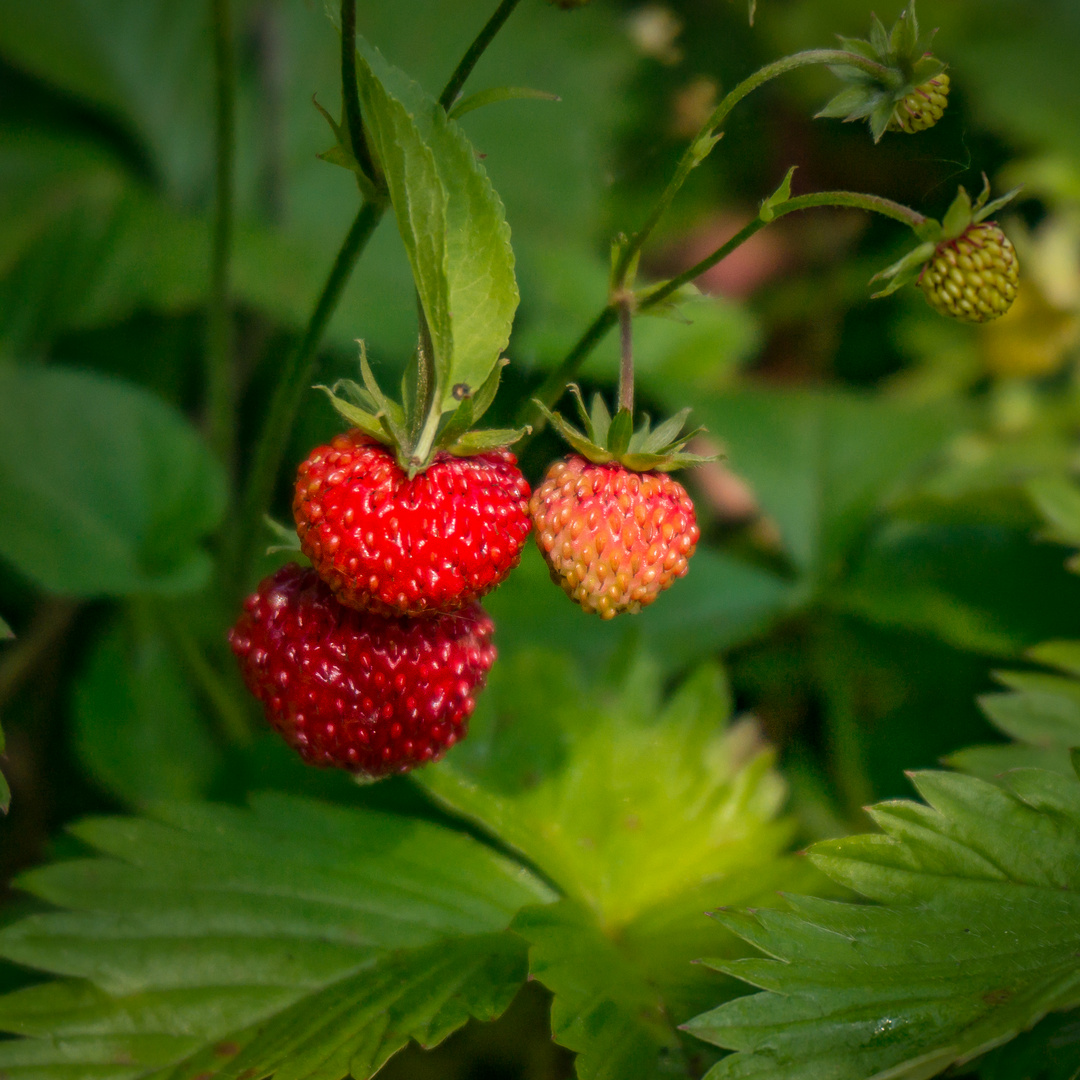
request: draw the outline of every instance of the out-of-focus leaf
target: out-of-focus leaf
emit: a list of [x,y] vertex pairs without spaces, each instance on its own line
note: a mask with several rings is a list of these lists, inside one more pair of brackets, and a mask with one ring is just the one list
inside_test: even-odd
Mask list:
[[1005,745],[969,747],[950,755],[945,761],[956,768],[987,779],[995,778],[1010,769],[1036,767],[1052,770],[1068,776],[1074,775],[1070,752],[1072,748],[1080,746],[1080,680],[1076,666],[1080,650],[1080,642],[1053,641],[1029,649],[1028,658],[1056,668],[1065,674],[1025,671],[996,672],[998,680],[1008,688],[1007,692],[983,695],[979,702],[988,719],[1003,733],[1016,741]]
[[0,1046],[0,1068],[13,1080],[33,1075],[143,1078],[162,1074],[191,1078],[212,1067],[216,1076],[302,1080],[369,1076],[410,1038],[433,1045],[474,1015],[488,1020],[504,1009],[526,975],[524,946],[504,930],[520,907],[551,900],[551,892],[521,867],[467,836],[414,820],[339,808],[283,796],[261,796],[246,810],[192,804],[159,809],[153,819],[91,819],[74,827],[78,837],[102,854],[35,870],[22,878],[22,886],[63,911],[29,917],[0,931],[0,955],[63,978],[0,997],[0,1028],[25,1037]]
[[84,596],[149,592],[179,592],[197,588],[208,576],[211,564],[198,542],[217,525],[224,508],[224,483],[220,469],[193,429],[172,409],[149,394],[118,381],[59,368],[9,365],[0,367],[0,504],[20,510],[0,516],[0,555],[52,592]]
[[9,640],[14,638],[14,634],[7,622],[0,615],[0,640]]
[[902,483],[910,479],[940,448],[953,422],[946,409],[917,408],[843,394],[783,393],[755,391],[701,399],[693,415],[727,451],[729,466],[751,484],[766,512],[776,521],[792,561],[819,586],[842,571],[851,546]]
[[1026,533],[994,525],[936,525],[900,520],[889,522],[865,548],[847,580],[835,595],[836,602],[878,623],[931,632],[957,647],[1011,658],[1048,635],[1066,635],[1076,627],[1070,613],[1072,603],[1080,603],[1080,586],[1061,566],[1061,552],[1033,542]]
[[1080,1067],[1080,1018],[1074,1013],[1061,1015],[1053,1014],[1042,1021],[1030,1031],[1019,1036],[1003,1047],[990,1053],[977,1063],[976,1072],[980,1080],[1075,1080]]
[[679,670],[757,635],[799,603],[799,588],[767,571],[703,546],[695,553],[688,574],[626,626],[612,625],[582,611],[551,580],[545,563],[530,542],[514,575],[484,603],[497,622],[500,648],[508,654],[525,647],[544,647],[555,641],[573,642],[575,653],[589,665],[604,664],[628,634],[638,637],[660,663]]
[[154,614],[138,605],[100,639],[74,689],[75,750],[92,777],[125,804],[140,807],[162,800],[187,799],[205,794],[219,764],[219,756],[193,694]]
[[903,800],[878,804],[870,813],[885,833],[824,842],[812,849],[812,859],[830,876],[882,906],[792,898],[792,912],[719,912],[720,921],[766,953],[766,958],[722,962],[719,967],[761,988],[764,992],[730,1001],[694,1020],[689,1029],[711,1042],[739,1051],[714,1066],[709,1078],[864,1080],[871,1076],[923,1080],[999,1046],[1052,1012],[1080,1006],[1080,784],[1077,779],[1039,770],[1023,770],[1006,775],[999,784],[949,773],[917,773],[913,781],[929,805]]

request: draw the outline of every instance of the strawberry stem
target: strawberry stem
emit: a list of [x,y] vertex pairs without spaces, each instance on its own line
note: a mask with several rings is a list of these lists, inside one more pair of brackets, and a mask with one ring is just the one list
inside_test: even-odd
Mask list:
[[804,51],[778,60],[765,66],[734,87],[717,106],[685,151],[676,168],[675,172],[647,220],[622,249],[613,274],[616,289],[625,286],[628,272],[639,252],[693,169],[708,155],[717,138],[715,133],[736,105],[758,87],[774,78],[800,68],[815,65],[843,65],[856,68],[882,79],[888,76],[890,70],[883,65],[858,54],[843,50],[818,49]]
[[439,104],[448,112],[454,103],[477,62],[520,1],[521,0],[503,0],[467,50],[451,76],[439,99]]
[[634,400],[634,373],[632,327],[632,305],[633,299],[632,294],[624,294],[618,301],[618,313],[620,328],[620,369],[618,395],[618,406],[620,410],[626,410],[633,416]]
[[232,24],[229,0],[212,0],[215,78],[215,186],[210,289],[207,324],[207,419],[209,442],[228,471],[232,469],[235,446],[236,375],[233,364],[229,268],[233,227],[233,199],[235,152],[235,72]]

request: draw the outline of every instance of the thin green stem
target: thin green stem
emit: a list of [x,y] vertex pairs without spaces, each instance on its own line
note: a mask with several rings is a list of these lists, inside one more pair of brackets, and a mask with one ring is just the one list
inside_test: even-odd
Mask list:
[[819,49],[805,51],[785,57],[763,67],[733,88],[717,106],[681,158],[674,174],[644,225],[632,235],[621,251],[613,274],[614,288],[621,288],[625,283],[627,274],[639,252],[693,169],[708,155],[716,141],[716,131],[739,102],[764,83],[789,72],[807,66],[840,64],[857,68],[884,80],[889,76],[889,68],[858,54],[842,50]]
[[[773,220],[795,212],[818,207],[855,208],[883,215],[914,228],[926,221],[925,216],[910,208],[883,197],[851,192],[836,191],[809,194],[792,198],[775,208]],[[750,222],[723,245],[701,261],[659,287],[645,293],[640,299],[639,310],[647,310],[662,302],[682,287],[695,279],[728,256],[768,223],[760,217]]]
[[439,98],[439,103],[446,112],[450,110],[479,59],[521,0],[502,0],[496,10],[469,47],[454,71]]
[[356,0],[341,0],[341,65],[342,91],[345,122],[354,156],[366,176],[374,182],[375,176],[373,162],[364,132],[358,92],[356,65]]
[[229,0],[211,0],[214,42],[215,82],[215,198],[212,243],[210,292],[207,325],[207,424],[210,443],[226,467],[231,470],[235,446],[236,378],[233,359],[230,293],[230,260],[233,226],[235,131],[235,70],[232,26]]
[[[883,197],[852,192],[836,191],[809,194],[792,198],[774,208],[772,221],[795,212],[818,207],[852,208],[881,214],[915,229],[928,219],[913,209]],[[534,397],[550,408],[557,402],[580,366],[620,318],[622,305],[610,302],[600,313],[559,365],[544,382]],[[709,255],[669,281],[637,293],[636,311],[645,312],[657,306],[729,255],[769,223],[758,216]],[[518,423],[532,422],[535,433],[543,428],[545,420],[531,404],[519,410]]]
[[618,406],[620,410],[626,410],[633,414],[634,402],[634,372],[632,322],[633,318],[633,296],[623,294],[618,303],[618,315],[620,327],[620,370],[618,390]]
[[[243,579],[247,572],[262,524],[262,516],[270,502],[276,478],[283,459],[290,432],[305,392],[311,380],[318,346],[353,268],[385,211],[385,203],[366,202],[362,205],[339,252],[300,342],[290,354],[282,369],[257,441],[241,513],[241,534],[238,542],[236,564],[238,578]],[[237,587],[242,588],[247,582],[238,579]]]
[[252,730],[246,709],[230,689],[226,682],[206,657],[198,642],[188,629],[181,625],[181,620],[173,619],[165,623],[167,632],[186,665],[196,684],[216,713],[222,734],[228,743],[237,746],[248,746],[252,740]]
[[[556,368],[547,378],[536,393],[530,396],[550,408],[556,403],[565,391],[567,384],[580,366],[618,320],[617,307],[609,304],[598,315]],[[534,436],[545,426],[546,421],[530,400],[519,409],[516,420],[517,425],[532,424]]]

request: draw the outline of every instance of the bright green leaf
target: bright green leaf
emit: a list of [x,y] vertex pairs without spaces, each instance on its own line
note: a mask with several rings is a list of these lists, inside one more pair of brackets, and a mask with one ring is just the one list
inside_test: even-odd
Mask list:
[[569,896],[549,912],[526,909],[515,922],[515,929],[530,941],[530,973],[554,991],[553,1026],[557,1040],[578,1052],[579,1077],[649,1077],[678,1063],[682,1051],[675,1027],[725,990],[707,971],[691,962],[703,955],[730,955],[741,946],[703,914],[717,904],[764,903],[803,872],[782,855],[791,827],[775,818],[784,793],[753,723],[726,724],[731,709],[727,689],[716,667],[706,666],[665,701],[652,666],[629,652],[617,687],[587,686],[563,656],[529,651],[501,661],[479,706],[470,738],[420,780],[436,797],[526,855]]
[[75,750],[89,773],[101,786],[127,804],[138,807],[165,800],[197,797],[205,793],[219,765],[218,752],[190,687],[156,617],[149,610],[134,608],[102,637],[90,657],[86,669],[75,682],[73,711]]
[[19,514],[0,514],[0,555],[53,592],[84,596],[149,592],[180,592],[197,588],[208,576],[211,564],[198,542],[217,525],[224,508],[224,482],[219,467],[193,429],[175,411],[147,393],[121,382],[58,367],[0,366],[0,506],[19,506]]
[[188,1079],[213,1062],[216,1076],[302,1080],[369,1076],[410,1038],[431,1046],[473,1016],[488,1020],[503,1010],[525,977],[524,943],[504,931],[520,907],[550,901],[551,893],[520,866],[463,834],[423,822],[278,796],[261,796],[247,810],[189,804],[161,808],[154,819],[90,819],[74,827],[75,834],[101,854],[32,871],[21,879],[22,886],[61,912],[31,916],[0,931],[0,955],[65,978],[0,997],[0,1028],[27,1038],[0,1043],[0,1071],[22,1080],[21,1066],[72,1068],[71,1076],[97,1076],[95,1066],[123,1060],[125,1071],[101,1075],[147,1078],[166,1066]]
[[453,388],[464,383],[473,393],[482,386],[507,345],[518,297],[504,208],[460,127],[446,116],[441,107],[398,70],[387,64],[378,52],[361,42],[358,56],[361,97],[377,155],[387,181],[401,232],[431,331],[443,409],[449,411],[457,406]]
[[884,834],[829,841],[812,848],[812,860],[838,882],[880,903],[879,907],[793,897],[790,912],[720,913],[721,922],[766,953],[766,958],[723,962],[717,966],[761,988],[763,992],[726,1003],[688,1025],[701,1038],[738,1051],[711,1070],[709,1078],[865,1080],[869,1076],[922,1080],[969,1061],[1036,1024],[1046,1013],[1080,1006],[1080,781],[1050,772],[1028,768],[1008,774],[997,785],[976,778],[937,772],[915,774],[914,782],[928,805],[904,800],[880,804],[871,812]]

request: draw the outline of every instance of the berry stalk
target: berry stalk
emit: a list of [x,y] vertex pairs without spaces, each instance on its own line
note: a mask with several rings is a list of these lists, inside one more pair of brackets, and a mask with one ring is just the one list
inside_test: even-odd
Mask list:
[[[913,209],[883,197],[855,192],[833,191],[793,197],[773,208],[769,220],[758,216],[712,253],[669,281],[634,294],[637,312],[645,312],[658,305],[725,258],[773,220],[794,212],[819,207],[853,208],[881,214],[915,229],[927,221],[926,217]],[[620,321],[621,305],[613,302],[605,306],[582,336],[519,413],[520,421],[532,424],[534,436],[546,425],[546,417],[531,404],[534,400],[549,408],[559,401],[576,372],[616,323]]]
[[453,106],[470,74],[478,61],[518,4],[521,0],[503,0],[467,50],[440,95],[439,103],[447,112]]
[[693,169],[703,161],[719,138],[715,133],[736,105],[761,85],[791,71],[804,67],[819,65],[843,65],[855,68],[881,79],[888,78],[889,68],[854,52],[830,49],[808,50],[782,58],[763,67],[733,88],[716,107],[682,156],[671,179],[644,225],[632,235],[620,253],[613,276],[617,287],[621,287],[642,248]]
[[207,424],[210,443],[227,470],[232,468],[235,448],[236,374],[233,366],[230,300],[230,259],[234,217],[235,113],[235,74],[233,32],[229,0],[211,0],[214,47],[215,83],[215,186],[210,289],[207,324]]

